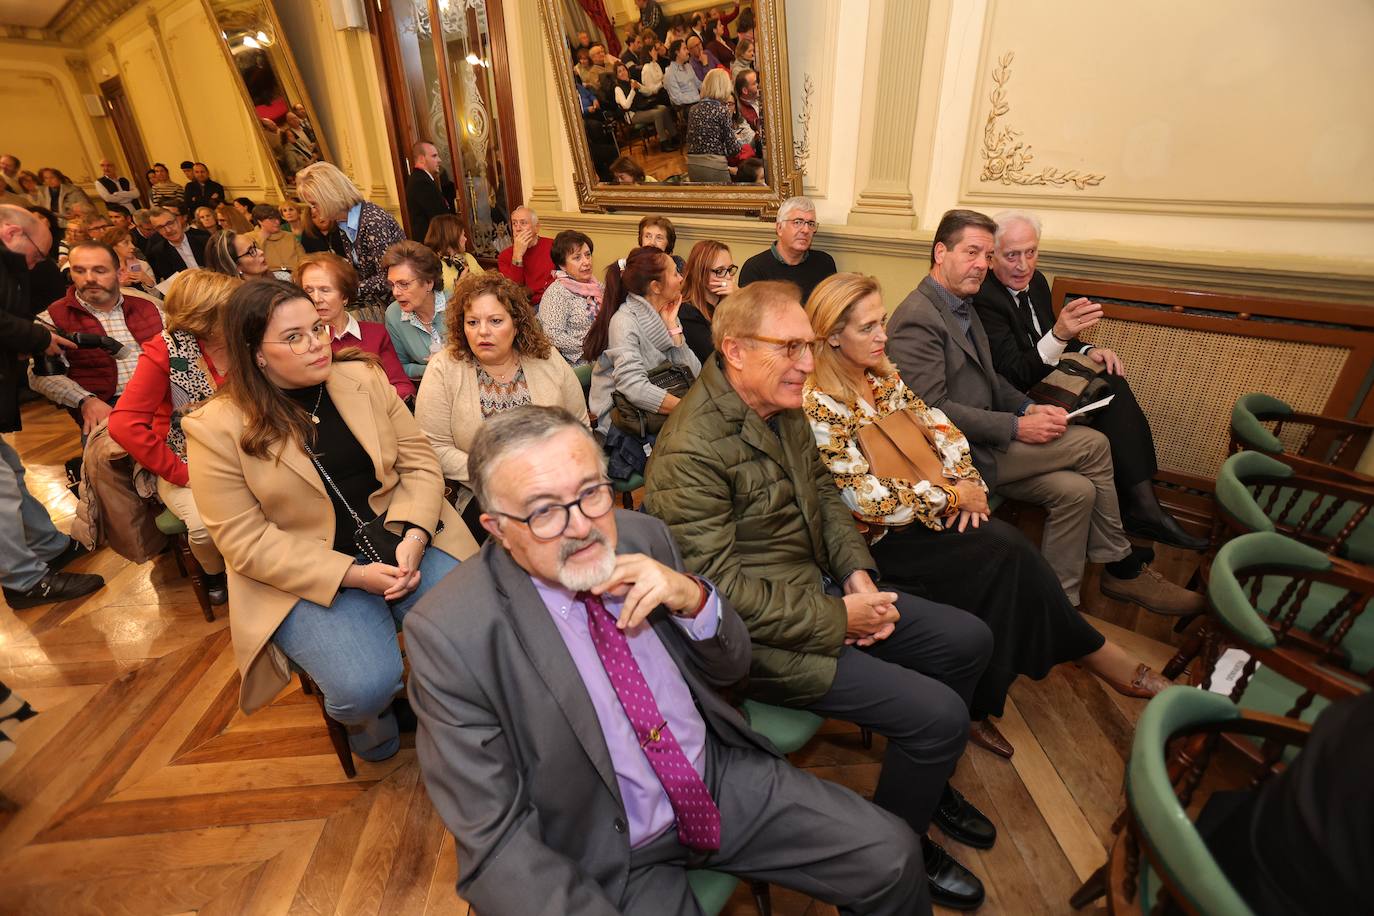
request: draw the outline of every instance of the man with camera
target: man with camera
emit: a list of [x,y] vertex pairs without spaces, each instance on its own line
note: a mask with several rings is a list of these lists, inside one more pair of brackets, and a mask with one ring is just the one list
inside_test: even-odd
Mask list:
[[[61,572],[62,567],[86,552],[84,548],[56,530],[45,508],[25,488],[22,460],[9,441],[0,437],[0,581],[6,603],[14,610],[79,597],[98,590],[105,584],[100,576]],[[55,355],[75,345],[29,319],[29,271],[45,257],[53,242],[48,223],[19,207],[0,204],[0,432],[13,432],[21,428],[19,397],[21,373],[30,353]]]
[[161,333],[163,326],[161,314],[152,300],[120,292],[118,256],[107,244],[89,241],[76,244],[69,252],[69,268],[72,286],[64,298],[53,303],[38,319],[69,336],[74,335],[80,347],[64,353],[68,366],[48,359],[36,363],[30,371],[30,388],[66,408],[82,429],[83,441],[109,413],[133,373],[144,341]]

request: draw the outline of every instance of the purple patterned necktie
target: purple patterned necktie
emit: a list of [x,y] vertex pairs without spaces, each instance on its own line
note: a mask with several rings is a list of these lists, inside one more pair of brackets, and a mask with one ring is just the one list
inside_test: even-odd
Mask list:
[[678,837],[683,846],[701,852],[717,851],[720,847],[720,814],[706,786],[668,727],[638,664],[631,653],[627,638],[598,596],[583,592],[576,596],[586,607],[590,637],[613,688],[639,740],[640,745],[665,792],[676,816]]

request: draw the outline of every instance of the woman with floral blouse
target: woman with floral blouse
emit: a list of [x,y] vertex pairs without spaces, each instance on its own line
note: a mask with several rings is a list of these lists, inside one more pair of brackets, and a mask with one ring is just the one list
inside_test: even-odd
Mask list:
[[[873,532],[872,554],[884,581],[978,615],[991,627],[995,637],[994,654],[971,702],[972,741],[1009,758],[1013,749],[986,718],[1002,714],[1007,689],[1018,674],[1040,679],[1061,662],[1075,660],[1123,695],[1146,698],[1169,686],[1169,682],[1096,631],[1071,604],[1045,560],[1016,528],[990,516],[986,487],[971,460],[967,440],[940,410],[927,407],[904,383],[885,355],[885,312],[877,280],[861,274],[841,273],[824,280],[813,292],[805,306],[817,339],[814,371],[806,385],[802,401],[823,460],[856,518]],[[910,410],[927,429],[943,468],[943,480],[911,480],[873,475],[859,445],[859,430],[899,410]]]

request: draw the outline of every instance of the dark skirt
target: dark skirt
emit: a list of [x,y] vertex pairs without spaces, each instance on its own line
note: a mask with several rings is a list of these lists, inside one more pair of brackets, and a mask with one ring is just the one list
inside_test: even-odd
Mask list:
[[936,532],[918,523],[900,531],[890,532],[870,549],[884,582],[908,592],[966,610],[986,622],[994,635],[993,655],[973,695],[970,712],[973,720],[1002,715],[1007,690],[1019,674],[1041,680],[1055,665],[1091,654],[1103,646],[1106,639],[1083,618],[1067,598],[1054,573],[1035,547],[1014,527],[994,517],[974,530]]

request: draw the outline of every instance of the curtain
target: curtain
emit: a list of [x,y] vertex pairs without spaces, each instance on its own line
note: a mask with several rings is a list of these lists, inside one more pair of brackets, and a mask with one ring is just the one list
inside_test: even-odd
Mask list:
[[604,0],[577,0],[579,6],[583,9],[605,37],[607,49],[611,56],[618,56],[621,49],[620,39],[616,34],[610,17],[606,9]]

